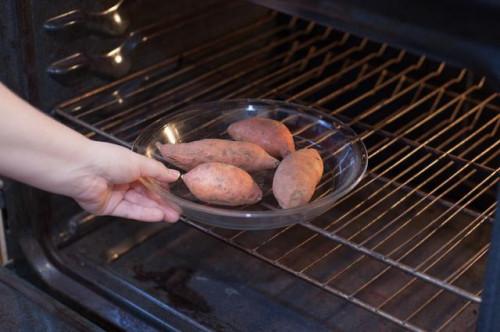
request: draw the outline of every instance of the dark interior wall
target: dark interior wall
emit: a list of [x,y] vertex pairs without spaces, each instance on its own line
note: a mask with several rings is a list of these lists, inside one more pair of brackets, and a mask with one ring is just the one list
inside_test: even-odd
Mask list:
[[[99,12],[119,2],[119,0],[97,1],[90,0],[82,1],[73,0],[61,1],[26,0],[7,0],[0,3],[1,26],[0,33],[0,64],[4,69],[0,74],[0,79],[44,111],[49,111],[59,102],[78,95],[111,81],[117,78],[110,78],[83,70],[68,81],[57,81],[46,72],[50,64],[79,52],[91,58],[95,58],[112,50],[119,46],[133,34],[145,26],[156,24],[161,24],[165,27],[178,25],[182,20],[191,22],[162,35],[149,45],[144,47],[138,47],[131,52],[131,72],[151,65],[167,57],[176,55],[201,43],[212,39],[224,32],[231,31],[231,27],[241,26],[263,15],[268,10],[242,1],[226,1],[216,0],[198,1],[194,0],[180,1],[124,0],[125,16],[130,24],[124,33],[116,36],[110,36],[85,30],[73,30],[69,33],[48,33],[43,24],[49,19],[75,9],[84,13]],[[211,15],[211,19],[203,18],[203,13],[209,11],[214,11],[221,14]],[[202,18],[194,20],[198,15]]]
[[12,50],[18,50],[22,47],[20,41],[17,37],[17,33],[18,23],[16,19],[16,8],[14,1],[1,1],[0,4],[0,81],[14,90],[19,93],[23,93],[23,89],[20,82],[21,76],[20,72],[21,64],[21,59]]
[[496,89],[500,87],[500,2],[480,0],[469,1],[459,0],[443,0],[439,1],[427,0],[414,1],[382,0],[252,0],[250,1],[288,14],[297,16],[339,29],[367,37],[375,41],[386,43],[456,65],[473,69],[476,73],[487,76]]

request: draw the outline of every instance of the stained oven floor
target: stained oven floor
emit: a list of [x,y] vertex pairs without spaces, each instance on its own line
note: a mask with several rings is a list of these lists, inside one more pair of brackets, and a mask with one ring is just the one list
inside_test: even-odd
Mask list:
[[[106,277],[120,279],[183,312],[210,329],[221,331],[321,331],[344,330],[354,331],[379,330],[398,330],[397,326],[379,317],[277,269],[236,249],[228,247],[220,241],[207,236],[198,230],[181,223],[172,226],[162,225],[151,225],[108,218],[101,218],[95,221],[106,225],[63,250],[62,255],[75,262],[83,262],[89,269],[104,266],[109,270]],[[149,238],[139,245],[130,242],[131,238],[140,240],[145,232]],[[117,257],[113,250],[128,250]]]

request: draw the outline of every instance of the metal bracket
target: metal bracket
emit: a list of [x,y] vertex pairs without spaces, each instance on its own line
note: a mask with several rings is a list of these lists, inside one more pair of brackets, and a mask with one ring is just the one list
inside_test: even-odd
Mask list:
[[2,213],[5,208],[5,200],[3,188],[3,182],[0,178],[0,265],[3,266],[7,264],[9,260],[7,250],[5,231],[5,226],[3,218],[3,213]]
[[80,9],[76,9],[51,18],[44,23],[44,28],[46,31],[54,33],[75,32],[81,36],[85,36],[93,32],[100,33],[109,36],[119,36],[124,34],[129,26],[130,22],[123,10],[125,0],[120,0],[105,10],[98,12],[89,12]]

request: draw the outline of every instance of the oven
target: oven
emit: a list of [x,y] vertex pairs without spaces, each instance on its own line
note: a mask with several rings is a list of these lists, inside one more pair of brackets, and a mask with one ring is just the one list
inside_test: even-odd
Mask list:
[[39,108],[92,139],[109,141],[129,148],[144,127],[194,102],[243,98],[276,99],[314,107],[348,124],[363,140],[369,153],[368,172],[362,182],[315,221],[273,230],[239,231],[208,227],[185,218],[175,225],[141,223],[118,218],[90,216],[67,198],[46,193],[5,179],[2,191],[4,234],[9,264],[24,269],[27,279],[43,288],[49,294],[105,330],[150,331],[162,330],[269,331],[356,331],[379,330],[494,331],[500,329],[500,229],[495,219],[498,191],[500,104],[498,90],[500,75],[499,6],[492,1],[416,2],[404,5],[395,1],[192,1],[127,0],[46,2],[35,0],[19,0],[0,3],[3,19],[0,42],[2,81]]

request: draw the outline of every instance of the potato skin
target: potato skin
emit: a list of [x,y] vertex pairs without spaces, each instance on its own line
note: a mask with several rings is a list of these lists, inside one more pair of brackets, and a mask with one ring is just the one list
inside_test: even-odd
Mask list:
[[277,169],[273,179],[273,193],[279,204],[283,209],[298,207],[306,204],[310,201],[323,174],[324,168],[322,158],[316,149],[302,149],[288,155],[280,164]]
[[215,162],[201,164],[193,169],[186,174],[182,176],[184,182],[193,195],[203,202],[220,205],[233,206],[252,204],[256,203],[262,199],[262,191],[249,174],[240,168],[231,165]]
[[231,124],[228,128],[229,135],[234,139],[238,141],[244,141],[254,143],[260,146],[271,155],[275,157],[284,157],[290,153],[295,151],[295,147],[293,137],[288,128],[281,122],[270,119],[258,117],[253,117],[253,118],[242,120]]
[[183,170],[190,170],[203,163],[210,162],[219,162],[236,166],[248,171],[253,171],[269,169],[273,169],[278,166],[279,161],[271,156],[263,149],[259,146],[255,144],[247,142],[238,142],[229,140],[217,139],[205,139],[186,143],[156,145],[165,159]]

